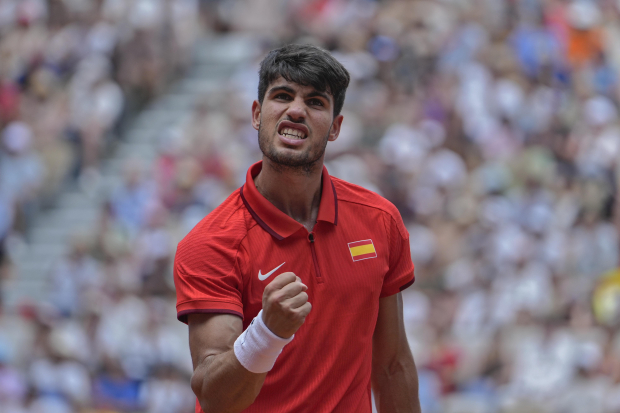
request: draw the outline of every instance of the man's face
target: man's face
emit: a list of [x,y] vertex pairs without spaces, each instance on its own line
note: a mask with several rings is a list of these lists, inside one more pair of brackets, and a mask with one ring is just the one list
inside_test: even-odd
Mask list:
[[333,117],[333,97],[328,93],[318,91],[311,86],[304,86],[288,81],[280,77],[270,84],[261,105],[257,100],[253,104],[253,127],[258,130],[260,149],[267,158],[278,165],[308,170],[323,158],[327,141],[334,141],[338,136],[343,116]]

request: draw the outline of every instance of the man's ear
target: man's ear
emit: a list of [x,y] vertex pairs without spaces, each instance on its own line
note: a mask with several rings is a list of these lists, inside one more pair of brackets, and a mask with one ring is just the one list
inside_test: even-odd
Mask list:
[[257,130],[258,130],[260,125],[261,105],[259,101],[255,100],[254,101],[252,105],[252,126]]
[[328,138],[329,141],[334,141],[338,138],[343,120],[343,115],[338,115],[334,120],[332,124]]

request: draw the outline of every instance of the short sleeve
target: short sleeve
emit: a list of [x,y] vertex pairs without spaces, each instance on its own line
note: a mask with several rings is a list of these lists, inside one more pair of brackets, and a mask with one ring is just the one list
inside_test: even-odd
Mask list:
[[243,286],[242,271],[245,250],[240,246],[240,241],[224,235],[211,235],[204,237],[196,237],[191,234],[178,244],[174,265],[174,280],[177,297],[177,318],[187,324],[187,316],[192,313],[225,313],[237,315],[243,319],[242,290]]
[[415,279],[414,274],[414,265],[411,259],[409,240],[409,235],[396,208],[395,209],[395,214],[386,214],[385,223],[390,239],[389,268],[384,278],[382,290],[380,297],[386,297],[395,294],[407,288],[412,285]]

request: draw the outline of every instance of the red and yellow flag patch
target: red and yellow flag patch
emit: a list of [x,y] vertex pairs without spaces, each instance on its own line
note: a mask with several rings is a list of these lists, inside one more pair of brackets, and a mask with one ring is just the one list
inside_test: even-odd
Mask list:
[[372,258],[376,258],[377,254],[372,239],[364,240],[347,243],[353,260],[353,261],[357,261]]

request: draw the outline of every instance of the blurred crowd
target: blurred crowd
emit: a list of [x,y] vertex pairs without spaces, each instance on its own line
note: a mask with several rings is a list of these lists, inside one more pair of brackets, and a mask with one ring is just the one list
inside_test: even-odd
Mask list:
[[10,233],[25,234],[39,205],[49,203],[62,185],[76,177],[85,185],[97,178],[99,162],[106,151],[117,138],[125,122],[149,101],[163,90],[166,84],[187,65],[193,42],[200,33],[201,23],[197,17],[198,4],[196,0],[154,1],[150,0],[1,0],[0,5],[0,206],[0,240]]
[[[14,241],[27,239],[38,211],[54,203],[57,193],[70,184],[86,189],[98,181],[101,161],[112,149],[136,114],[164,91],[171,80],[180,77],[190,62],[192,47],[204,30],[198,0],[0,0],[0,283],[11,271],[7,250]],[[136,289],[133,262],[124,256],[94,255],[92,236],[104,232],[88,227],[72,241],[71,255],[57,264],[49,277],[49,303],[22,306],[18,314],[0,315],[0,413],[86,412],[92,405],[101,411],[191,412],[194,400],[186,381],[191,369],[184,329],[178,325],[166,299],[149,294]],[[120,225],[139,225],[140,201],[121,191],[109,205]],[[140,238],[145,245],[140,264],[160,265],[149,246],[157,244],[158,234],[142,232]],[[126,329],[142,332],[125,340]],[[156,233],[157,220],[154,216],[150,221]]]
[[185,327],[175,319],[171,264],[176,244],[196,223],[244,182],[247,167],[260,158],[256,132],[250,125],[250,105],[256,97],[258,63],[269,49],[291,41],[311,43],[327,48],[348,68],[352,77],[343,112],[345,120],[340,138],[328,145],[326,163],[331,174],[383,194],[398,207],[409,230],[412,257],[416,267],[416,283],[404,293],[406,329],[420,374],[420,394],[424,413],[620,413],[620,273],[618,269],[620,207],[615,201],[620,175],[620,2],[615,0],[295,0],[146,1],[5,1],[0,1],[0,117],[3,146],[0,153],[0,198],[3,202],[2,223],[7,232],[19,230],[18,217],[27,216],[34,202],[69,172],[87,181],[96,171],[105,141],[115,134],[125,113],[158,94],[177,67],[187,63],[187,53],[197,32],[196,10],[200,8],[205,29],[216,33],[251,33],[256,42],[251,64],[238,68],[218,90],[200,98],[181,125],[163,130],[157,137],[160,158],[152,166],[130,161],[124,171],[125,183],[108,197],[98,227],[73,237],[71,253],[57,264],[49,277],[48,302],[0,318],[0,412],[191,412],[194,401],[188,382],[191,372]]

